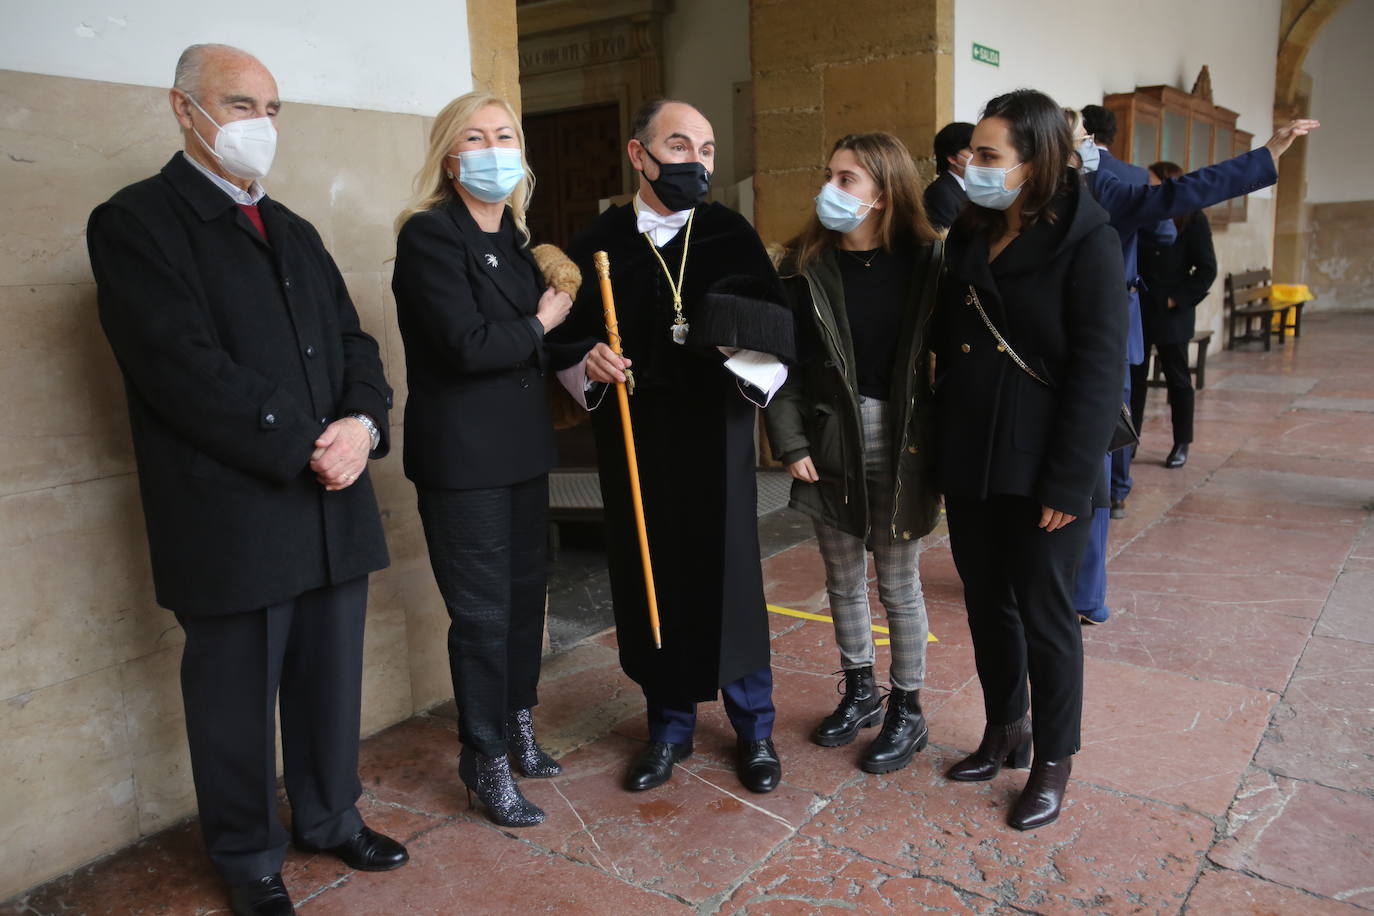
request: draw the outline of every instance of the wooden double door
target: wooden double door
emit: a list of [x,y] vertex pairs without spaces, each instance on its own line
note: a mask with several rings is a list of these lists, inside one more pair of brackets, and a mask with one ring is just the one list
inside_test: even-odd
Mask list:
[[548,242],[565,249],[578,232],[597,215],[599,200],[622,194],[624,151],[621,146],[621,118],[617,102],[542,114],[526,115],[522,121],[526,139],[527,157],[536,178],[535,192],[527,217],[533,244]]

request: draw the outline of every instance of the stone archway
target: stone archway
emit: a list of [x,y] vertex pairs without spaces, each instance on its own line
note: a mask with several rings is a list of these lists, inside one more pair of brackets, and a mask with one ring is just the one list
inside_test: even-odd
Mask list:
[[[1302,70],[1305,59],[1317,36],[1347,0],[1284,0],[1281,11],[1280,42],[1276,60],[1274,123],[1279,126],[1294,118],[1307,116],[1310,110],[1311,78]],[[1297,144],[1280,160],[1276,204],[1273,268],[1275,279],[1303,280],[1308,229],[1303,203],[1306,168],[1306,144]]]

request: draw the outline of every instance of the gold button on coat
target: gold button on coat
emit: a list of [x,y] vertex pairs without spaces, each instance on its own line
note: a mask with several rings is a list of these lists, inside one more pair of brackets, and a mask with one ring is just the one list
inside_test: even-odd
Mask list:
[[962,352],[966,353],[970,352],[971,348],[969,344],[963,343],[961,347]]

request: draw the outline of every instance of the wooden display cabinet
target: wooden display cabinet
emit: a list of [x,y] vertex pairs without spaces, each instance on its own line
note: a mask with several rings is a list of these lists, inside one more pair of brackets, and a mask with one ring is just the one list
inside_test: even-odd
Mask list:
[[[1214,103],[1211,96],[1210,76],[1204,66],[1191,93],[1166,85],[1137,87],[1134,92],[1112,94],[1105,97],[1103,105],[1116,116],[1117,134],[1109,150],[1119,159],[1145,168],[1160,160],[1172,161],[1188,172],[1250,150],[1254,135],[1236,129],[1237,113]],[[1240,197],[1217,204],[1206,211],[1212,224],[1244,222],[1247,216],[1246,197]]]

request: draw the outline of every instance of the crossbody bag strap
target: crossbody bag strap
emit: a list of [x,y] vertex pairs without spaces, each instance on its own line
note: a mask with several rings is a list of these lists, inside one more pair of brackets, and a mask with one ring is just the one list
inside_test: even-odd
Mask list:
[[997,348],[999,352],[1005,352],[1018,367],[1036,381],[1051,388],[1048,382],[1027,365],[1007,342],[991,321],[982,306],[974,286],[969,283],[966,303],[974,306],[984,324],[997,342]]

